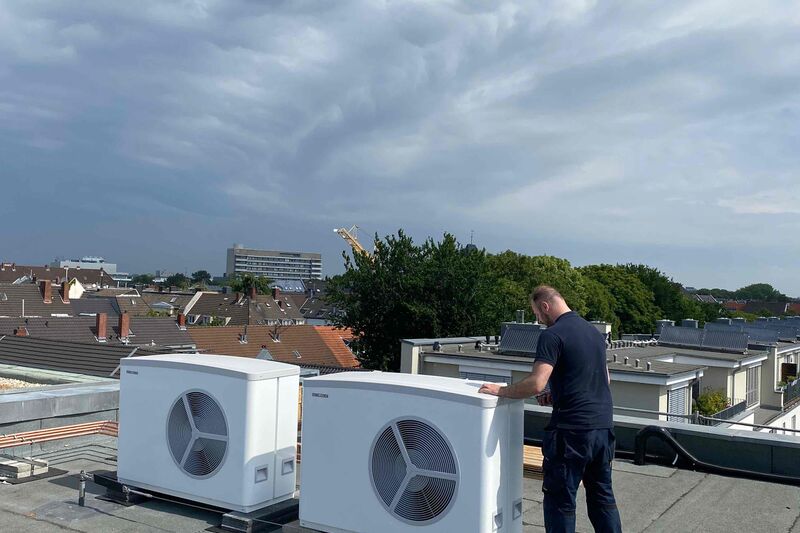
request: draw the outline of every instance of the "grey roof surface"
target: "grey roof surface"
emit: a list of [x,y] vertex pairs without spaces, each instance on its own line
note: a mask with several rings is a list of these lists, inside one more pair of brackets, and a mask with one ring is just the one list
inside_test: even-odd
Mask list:
[[109,297],[90,297],[70,300],[70,304],[73,310],[73,314],[76,316],[83,314],[93,314],[106,313],[111,318],[116,319],[120,313],[116,303],[115,298]]
[[303,317],[295,299],[290,295],[279,295],[277,300],[271,295],[257,295],[254,301],[240,294],[237,299],[237,294],[208,293],[204,292],[192,307],[188,309],[187,314],[192,315],[220,317],[229,317],[230,319],[225,325],[231,326],[248,324],[253,325],[269,324],[278,321],[286,321],[303,322]]
[[248,323],[248,310],[247,299],[240,294],[238,301],[236,292],[227,294],[204,292],[194,304],[191,308],[187,310],[187,315],[194,315],[220,317],[230,317],[231,319],[227,325],[243,325]]
[[746,354],[723,352],[714,350],[694,349],[679,347],[655,345],[657,346],[644,346],[621,349],[617,352],[622,357],[627,354],[631,359],[637,358],[644,359],[669,355],[682,355],[699,358],[714,359],[725,361],[738,361],[750,358],[757,355],[762,355],[766,356],[768,352],[760,350],[749,350]]
[[[688,531],[718,533],[769,531],[800,533],[800,488],[791,486],[719,476],[655,465],[637,466],[628,461],[614,460],[613,483],[624,529],[627,533]],[[51,466],[69,471],[65,475],[16,485],[0,485],[0,520],[3,530],[42,533],[73,531],[114,533],[168,531],[184,533],[210,530],[221,523],[219,513],[154,499],[128,507],[101,499],[106,489],[90,480],[86,483],[86,507],[77,506],[78,475],[81,469],[91,473],[116,470],[116,439],[104,438],[54,449],[36,456],[48,460]],[[544,533],[542,505],[542,481],[525,477],[523,484],[523,533]],[[584,489],[579,489],[576,516],[578,533],[587,533],[593,531],[587,515]],[[295,520],[271,530],[277,533],[313,533]],[[302,489],[302,462],[297,475]]]
[[[63,318],[0,318],[0,335],[13,335],[15,329],[25,326],[30,336],[40,338],[90,344],[97,343],[96,337],[96,317],[65,317]],[[195,346],[188,331],[179,329],[174,318],[160,318],[132,317],[130,321],[131,334],[128,345],[150,345],[155,344],[161,346]],[[106,333],[108,343],[115,344],[122,344],[118,338],[119,333],[118,320],[108,318]]]
[[174,307],[176,312],[182,312],[194,295],[192,294],[186,294],[147,292],[142,292],[141,297],[144,302],[152,309],[154,304],[165,303]]
[[[78,343],[28,337],[0,336],[0,363],[43,369],[105,377],[109,377],[119,363],[120,359],[129,356],[136,347],[119,345]],[[165,351],[138,348],[133,356],[154,355]]]
[[102,270],[52,267],[44,266],[15,265],[14,268],[8,266],[0,268],[0,283],[11,283],[24,276],[31,278],[35,277],[38,280],[48,279],[56,283],[60,283],[66,279],[70,280],[74,279],[78,279],[85,288],[89,289],[100,286],[116,285],[109,275]]
[[[635,361],[636,357],[629,357],[628,364],[624,364],[624,359],[625,353],[619,353],[617,362],[613,362],[612,352],[608,352],[607,357],[608,368],[612,372],[625,372],[638,373],[650,375],[671,376],[677,375],[689,372],[694,372],[708,368],[706,366],[663,362],[654,360],[640,359],[640,367],[635,367]],[[651,370],[647,370],[647,362],[651,362]]]
[[43,303],[43,297],[38,284],[24,284],[16,285],[3,283],[0,287],[0,316],[7,317],[18,317],[22,315],[22,303],[24,299],[25,316],[36,316],[49,317],[53,314],[63,314],[72,315],[73,311],[71,305],[63,303],[59,286],[51,286],[51,297],[52,303],[48,304]]

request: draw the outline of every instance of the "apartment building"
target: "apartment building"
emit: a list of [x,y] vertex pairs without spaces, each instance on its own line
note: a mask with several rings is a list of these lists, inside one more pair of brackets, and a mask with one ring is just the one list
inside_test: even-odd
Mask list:
[[227,249],[226,266],[226,277],[242,273],[248,273],[276,280],[322,279],[322,258],[320,253],[296,252],[247,248],[237,244]]

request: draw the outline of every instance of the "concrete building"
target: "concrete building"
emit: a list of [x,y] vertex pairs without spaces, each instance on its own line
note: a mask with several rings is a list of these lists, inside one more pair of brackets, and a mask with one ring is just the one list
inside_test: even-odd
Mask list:
[[227,249],[226,276],[242,273],[248,273],[260,276],[266,276],[273,280],[294,279],[322,279],[322,256],[318,253],[296,252],[245,248],[241,245],[235,244],[233,248]]
[[108,274],[117,274],[117,264],[106,262],[104,258],[96,256],[85,256],[78,259],[60,260],[56,260],[51,263],[51,267],[76,269],[103,270]]

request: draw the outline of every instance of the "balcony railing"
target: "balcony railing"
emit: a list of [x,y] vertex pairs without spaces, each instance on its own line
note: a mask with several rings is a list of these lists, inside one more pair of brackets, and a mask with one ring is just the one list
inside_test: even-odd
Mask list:
[[800,378],[786,384],[784,388],[784,392],[783,401],[784,405],[785,405],[799,398],[800,398]]
[[717,413],[714,414],[709,417],[718,420],[730,420],[742,413],[747,409],[748,402],[745,400],[740,400],[736,399],[731,401],[731,406],[724,409]]

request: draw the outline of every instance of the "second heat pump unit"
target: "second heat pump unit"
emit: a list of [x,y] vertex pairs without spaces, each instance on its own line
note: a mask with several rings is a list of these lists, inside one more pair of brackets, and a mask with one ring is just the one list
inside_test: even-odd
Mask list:
[[249,512],[293,497],[296,487],[296,455],[299,367],[275,362],[227,356],[190,354],[173,354],[122,359],[121,370],[118,453],[118,480],[125,484],[234,510]]
[[477,393],[479,383],[441,377],[373,372],[352,372],[304,380],[302,450],[303,470],[300,505],[301,526],[326,532],[495,532],[522,533],[523,402],[503,399]]

